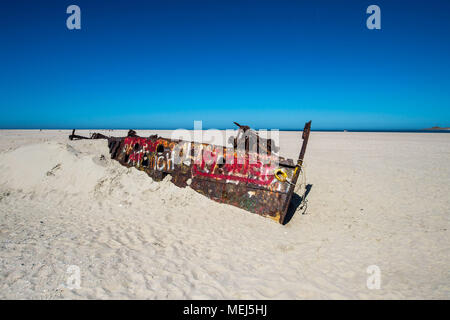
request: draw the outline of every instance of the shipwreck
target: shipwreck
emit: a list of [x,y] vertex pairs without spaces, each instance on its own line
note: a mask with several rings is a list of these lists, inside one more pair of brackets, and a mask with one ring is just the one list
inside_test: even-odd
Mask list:
[[253,213],[270,218],[282,224],[286,223],[286,216],[299,176],[303,173],[302,169],[311,126],[311,120],[304,125],[301,150],[297,160],[287,159],[279,156],[276,152],[278,148],[272,139],[265,139],[249,127],[235,123],[239,128],[235,137],[232,137],[231,146],[222,146],[184,140],[169,139],[154,135],[147,137],[139,137],[134,130],[129,130],[127,137],[116,137],[95,133],[88,137],[76,135],[74,129],[69,137],[70,140],[87,139],[107,139],[111,157],[126,167],[134,167],[147,173],[153,180],[160,181],[170,174],[172,183],[180,187],[189,187],[215,201],[239,207]]

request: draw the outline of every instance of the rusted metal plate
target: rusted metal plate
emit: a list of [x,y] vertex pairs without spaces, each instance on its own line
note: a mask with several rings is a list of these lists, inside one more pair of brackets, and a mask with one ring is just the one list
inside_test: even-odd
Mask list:
[[311,121],[305,124],[302,137],[303,141],[299,158],[295,164],[293,160],[279,157],[275,154],[277,147],[273,141],[261,138],[258,134],[247,126],[242,126],[236,123],[239,127],[237,135],[234,139],[234,148],[229,148],[222,146],[163,138],[155,135],[146,138],[137,136],[135,131],[130,130],[127,137],[107,137],[101,134],[95,133],[89,138],[75,135],[75,129],[69,137],[71,139],[107,139],[111,157],[127,167],[134,167],[145,172],[156,181],[160,181],[167,175],[171,175],[173,183],[180,187],[189,187],[215,201],[236,206],[257,214],[271,218],[283,224],[292,195],[301,170],[310,132]]

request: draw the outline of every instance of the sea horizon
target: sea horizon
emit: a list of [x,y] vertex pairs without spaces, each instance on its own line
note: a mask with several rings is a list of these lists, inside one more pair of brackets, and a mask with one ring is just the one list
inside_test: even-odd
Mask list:
[[[450,129],[324,129],[318,128],[320,129],[311,129],[312,132],[368,132],[390,133],[388,132],[397,133],[450,133]],[[0,128],[0,130],[65,130],[130,130],[176,130],[180,129],[187,130],[195,130],[190,128],[138,128],[134,127],[112,128],[103,128],[99,127],[95,128],[85,128],[79,127],[81,128]],[[260,130],[278,130],[283,132],[302,131],[304,130],[300,128],[296,129],[280,129],[274,128],[270,129],[264,128],[254,128],[250,128],[257,131]],[[201,130],[233,130],[237,128],[205,128]]]

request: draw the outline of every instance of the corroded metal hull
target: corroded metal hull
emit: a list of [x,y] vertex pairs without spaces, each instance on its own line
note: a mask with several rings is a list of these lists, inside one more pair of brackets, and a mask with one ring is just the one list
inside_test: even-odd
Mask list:
[[[127,137],[107,137],[100,134],[92,134],[91,139],[107,139],[111,157],[127,167],[134,167],[145,172],[154,180],[159,181],[168,175],[172,176],[171,182],[180,187],[189,187],[215,201],[236,206],[251,212],[274,219],[280,223],[284,224],[290,201],[297,181],[300,174],[310,130],[311,122],[307,122],[303,132],[303,142],[300,156],[296,163],[292,160],[279,157],[272,152],[273,142],[257,137],[256,148],[249,147],[248,141],[252,131],[247,126],[240,126],[240,132],[234,142],[234,148],[201,143],[163,138],[155,135],[146,138],[137,136],[131,129]],[[76,136],[73,131],[70,139],[80,139],[84,137]],[[242,148],[235,148],[239,143],[238,139],[243,139]]]

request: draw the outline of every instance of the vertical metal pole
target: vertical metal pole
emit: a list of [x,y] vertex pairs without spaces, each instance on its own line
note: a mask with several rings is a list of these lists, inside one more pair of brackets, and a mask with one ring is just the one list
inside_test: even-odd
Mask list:
[[310,133],[311,121],[308,121],[305,125],[302,136],[303,141],[302,146],[294,173],[290,186],[289,185],[287,200],[280,217],[280,224],[284,224],[285,217],[290,204],[293,193],[300,173],[301,167],[303,163],[305,153]]

